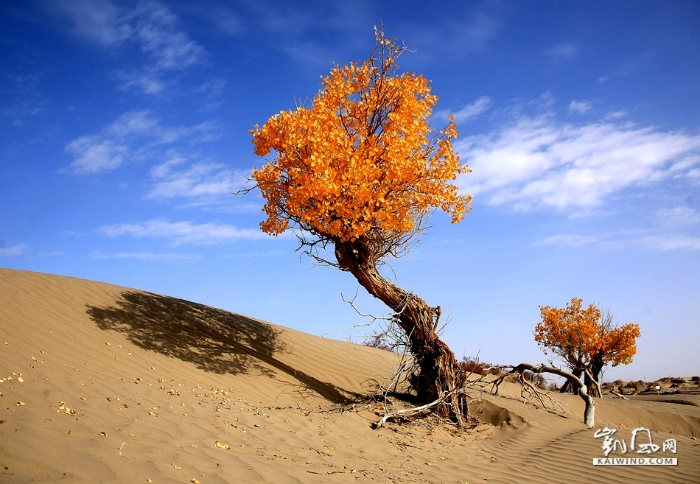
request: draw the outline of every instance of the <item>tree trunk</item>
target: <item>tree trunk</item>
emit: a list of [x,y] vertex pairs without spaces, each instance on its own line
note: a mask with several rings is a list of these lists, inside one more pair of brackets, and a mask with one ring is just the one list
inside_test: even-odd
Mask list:
[[589,372],[587,372],[585,382],[588,388],[589,395],[596,397],[602,397],[600,386],[600,375],[605,364],[603,358],[603,354],[601,353],[593,356],[589,368]]
[[[352,242],[336,242],[335,247],[335,254],[340,268],[351,273],[370,294],[384,302],[397,316],[397,322],[407,335],[410,344],[409,348],[420,370],[413,385],[420,400],[424,403],[434,401],[446,393],[459,388],[463,385],[465,378],[453,353],[445,343],[440,340],[436,332],[440,311],[439,307],[431,307],[424,301],[415,295],[402,289],[381,276],[371,255],[372,251],[367,248],[365,241],[362,237]],[[468,415],[467,403],[465,395],[454,395],[451,399],[438,407],[438,413],[444,418],[450,417],[462,425],[464,416]]]

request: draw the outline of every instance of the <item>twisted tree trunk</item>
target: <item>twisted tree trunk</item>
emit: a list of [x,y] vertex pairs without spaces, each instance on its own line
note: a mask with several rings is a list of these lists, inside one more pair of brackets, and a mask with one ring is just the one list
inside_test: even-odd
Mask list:
[[[430,306],[420,298],[390,282],[380,274],[372,257],[373,251],[367,247],[367,242],[361,238],[351,242],[336,242],[335,247],[335,254],[340,268],[351,273],[370,294],[382,301],[395,312],[398,324],[405,332],[410,343],[410,350],[420,368],[414,386],[420,400],[425,403],[436,400],[445,393],[461,387],[465,380],[465,374],[460,369],[454,354],[445,343],[439,339],[436,330],[440,314],[440,308]],[[449,417],[461,424],[468,411],[465,395],[454,395],[450,400],[438,407],[438,413],[443,417]]]

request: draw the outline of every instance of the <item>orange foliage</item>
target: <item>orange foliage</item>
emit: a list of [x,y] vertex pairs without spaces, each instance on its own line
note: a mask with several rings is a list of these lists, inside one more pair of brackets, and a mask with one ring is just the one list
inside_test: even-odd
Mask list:
[[545,306],[540,306],[542,321],[537,324],[535,331],[535,339],[539,345],[559,356],[574,369],[590,368],[594,359],[598,359],[599,364],[616,366],[620,364],[629,364],[636,353],[636,340],[640,335],[639,324],[629,323],[613,329],[611,316],[604,317],[599,308],[592,304],[582,309],[582,299],[575,297],[562,309]]
[[470,196],[457,194],[457,187],[449,182],[468,170],[453,150],[451,140],[457,136],[456,126],[451,117],[446,128],[434,136],[427,120],[437,102],[425,78],[414,74],[398,74],[396,60],[406,48],[386,39],[382,30],[375,30],[377,45],[369,60],[334,68],[322,81],[322,89],[316,94],[310,107],[301,107],[272,116],[264,125],[251,130],[256,155],[263,156],[273,153],[274,158],[261,168],[253,170],[252,176],[266,201],[264,209],[267,219],[260,224],[263,231],[272,235],[280,234],[292,224],[334,242],[353,241],[371,231],[395,234],[410,233],[422,215],[435,208],[445,210],[454,222],[460,221],[469,209]]

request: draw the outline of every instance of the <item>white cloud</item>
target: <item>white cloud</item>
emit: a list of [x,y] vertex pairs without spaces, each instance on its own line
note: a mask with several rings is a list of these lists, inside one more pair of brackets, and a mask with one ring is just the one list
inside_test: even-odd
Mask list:
[[[491,106],[492,102],[490,96],[481,96],[471,103],[466,105],[456,112],[452,113],[456,122],[459,123],[479,115],[487,110]],[[436,117],[446,118],[451,113],[446,110],[441,110],[435,113]]]
[[70,168],[75,174],[86,174],[112,170],[122,164],[126,155],[129,153],[129,149],[126,145],[117,143],[108,139],[101,139],[97,136],[83,136],[73,141],[67,145],[66,151],[74,156],[75,160],[71,163]]
[[171,159],[152,168],[151,176],[155,183],[145,198],[162,199],[169,199],[181,197],[196,200],[201,203],[213,202],[223,195],[227,198],[231,198],[231,192],[242,188],[246,182],[246,174],[240,170],[227,170],[222,164],[207,162],[199,162],[188,164],[187,158],[175,156]]
[[21,245],[17,245],[5,248],[0,248],[0,257],[14,257],[24,255],[26,252],[27,246],[23,244]]
[[583,114],[591,110],[591,102],[572,100],[569,106],[569,110],[577,112]]
[[162,125],[159,120],[148,111],[133,111],[124,114],[97,134],[83,136],[67,144],[66,151],[75,158],[68,168],[75,174],[90,174],[113,170],[128,160],[137,160],[154,156],[159,147],[172,144],[183,139],[202,142],[209,141],[216,138],[213,127],[209,122],[190,127],[167,127]]
[[251,240],[263,239],[267,237],[262,231],[250,229],[239,229],[230,225],[220,225],[212,223],[200,224],[194,224],[190,221],[178,222],[170,222],[162,220],[151,220],[143,223],[123,224],[118,224],[100,227],[97,231],[105,235],[111,237],[127,235],[137,238],[149,238],[162,237],[172,240],[175,245],[187,244],[189,243],[205,245],[213,245],[221,243],[233,242],[244,239]]
[[125,253],[104,253],[100,251],[95,251],[90,254],[93,258],[102,259],[134,259],[144,261],[166,263],[178,263],[191,262],[202,258],[200,255],[194,254],[162,253],[163,254],[147,252]]
[[155,67],[159,69],[182,69],[201,62],[204,56],[204,49],[197,43],[189,39],[186,33],[177,30],[177,18],[165,6],[153,1],[147,1],[137,5],[136,9],[131,13],[132,21],[134,25],[134,38],[141,43],[142,49],[153,57],[156,63]]
[[69,20],[73,31],[78,35],[107,47],[115,47],[128,43],[138,44],[149,60],[143,67],[132,72],[117,71],[115,77],[123,81],[122,88],[137,88],[148,94],[155,94],[163,91],[165,84],[160,78],[164,72],[184,69],[203,62],[206,56],[204,48],[179,29],[177,18],[166,6],[158,2],[149,0],[138,2],[134,7],[122,7],[108,0],[65,0],[54,3],[50,8]]
[[[696,157],[700,152],[700,134],[660,131],[653,127],[640,127],[629,124],[617,124],[606,120],[582,125],[560,124],[548,116],[533,117],[522,116],[513,123],[506,125],[486,135],[468,137],[455,142],[455,149],[474,172],[461,176],[458,182],[462,192],[482,195],[491,205],[506,204],[525,211],[535,207],[550,207],[558,209],[587,209],[601,205],[607,197],[628,187],[655,183],[670,176],[690,176],[690,165],[700,162]],[[696,160],[681,168],[681,160]]]
[[607,120],[617,120],[627,116],[627,112],[620,110],[622,111],[617,111],[611,112],[603,119]]

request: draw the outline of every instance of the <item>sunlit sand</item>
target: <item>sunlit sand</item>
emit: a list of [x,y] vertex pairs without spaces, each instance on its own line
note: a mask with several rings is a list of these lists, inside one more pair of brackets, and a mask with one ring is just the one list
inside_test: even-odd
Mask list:
[[[463,431],[431,418],[370,428],[382,415],[381,403],[364,400],[373,380],[387,379],[400,362],[398,356],[385,351],[317,337],[252,318],[169,297],[109,284],[0,268],[0,482],[142,483],[188,482],[211,483],[266,482],[275,483],[338,482],[523,483],[700,482],[700,382],[691,378],[661,381],[657,393],[634,394],[642,388],[620,385],[613,390],[628,399],[610,394],[596,401],[596,427],[589,430],[582,421],[583,401],[574,395],[556,395],[564,409],[554,412],[520,400],[520,387],[508,383],[501,387],[502,396],[480,395],[471,412],[483,422]],[[593,459],[604,457],[602,437],[595,438],[596,429],[616,429],[612,438],[629,443],[634,428],[646,428],[659,448],[652,457],[677,458],[677,466],[593,466]],[[630,449],[623,455],[618,447],[609,457],[646,457]],[[676,453],[660,447],[667,441],[676,442]]]

